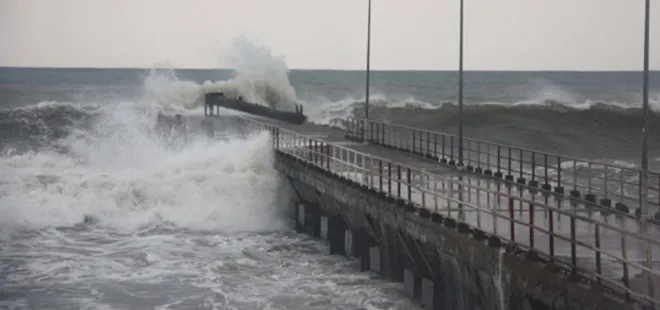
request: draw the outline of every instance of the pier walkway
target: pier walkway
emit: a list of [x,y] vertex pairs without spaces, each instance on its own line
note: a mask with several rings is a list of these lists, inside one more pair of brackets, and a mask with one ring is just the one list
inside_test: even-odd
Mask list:
[[[464,168],[458,165],[457,136],[381,122],[351,119],[341,128],[309,124],[295,125],[248,115],[240,121],[243,125],[256,130],[271,132],[273,145],[276,150],[309,166],[333,174],[339,182],[349,182],[398,203],[410,213],[430,222],[446,225],[463,225],[486,238],[499,238],[508,247],[523,251],[541,261],[560,265],[565,273],[580,281],[602,286],[606,292],[617,294],[630,301],[660,306],[660,237],[660,225],[654,220],[640,220],[636,215],[639,204],[639,170],[630,168],[464,138]],[[651,173],[648,201],[652,216],[658,213],[660,175]]]

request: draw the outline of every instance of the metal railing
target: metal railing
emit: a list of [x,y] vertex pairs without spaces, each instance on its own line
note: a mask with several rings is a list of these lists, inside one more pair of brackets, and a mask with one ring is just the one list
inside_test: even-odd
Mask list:
[[[246,119],[244,125],[259,131],[267,131],[271,134],[273,146],[281,155],[308,167],[329,174],[340,182],[347,182],[398,204],[407,210],[436,223],[465,225],[523,249],[538,254],[541,258],[562,266],[565,271],[574,276],[601,284],[631,301],[660,306],[660,301],[656,296],[654,283],[660,281],[660,273],[654,266],[654,256],[660,255],[660,241],[650,238],[647,231],[651,227],[629,218],[616,223],[611,223],[578,214],[568,208],[562,208],[562,200],[558,199],[555,206],[549,203],[549,195],[544,195],[542,191],[528,184],[504,185],[500,182],[489,182],[471,174],[447,176],[429,173],[411,166],[352,149],[348,146],[337,145],[258,121]],[[659,227],[651,226],[656,232]],[[522,195],[523,191],[532,195]]]
[[[639,181],[641,170],[633,167],[606,163],[519,147],[468,138],[464,138],[464,165],[466,170],[479,174],[500,178],[510,182],[527,185],[532,188],[541,188],[546,191],[551,191],[556,195],[568,197],[573,200],[608,209],[613,208],[620,212],[627,213],[634,211],[638,215],[640,200],[640,188]],[[349,136],[355,139],[365,140],[375,144],[415,154],[447,165],[458,165],[458,137],[451,134],[421,129],[402,125],[362,119],[348,119],[344,126]],[[649,172],[649,193],[647,199],[652,215],[660,209],[660,173]]]

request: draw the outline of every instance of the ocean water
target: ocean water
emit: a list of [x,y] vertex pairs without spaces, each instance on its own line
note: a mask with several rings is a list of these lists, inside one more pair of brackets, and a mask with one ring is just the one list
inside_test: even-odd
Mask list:
[[[0,68],[0,308],[19,309],[418,309],[417,305],[404,297],[401,284],[389,283],[370,273],[359,272],[357,261],[325,254],[329,251],[323,242],[293,233],[289,225],[287,207],[292,201],[291,191],[272,168],[273,155],[266,134],[240,136],[229,133],[222,141],[195,134],[183,142],[179,136],[157,129],[158,115],[184,114],[190,123],[201,120],[203,92],[220,90],[259,103],[285,109],[302,102],[311,121],[319,123],[337,122],[364,112],[364,72],[355,71],[289,71],[277,57],[249,47],[240,48],[231,70],[115,69],[36,69]],[[639,156],[641,74],[632,72],[470,72],[466,74],[466,135],[571,155],[634,164]],[[456,131],[456,74],[451,72],[373,72],[372,79],[371,115],[375,118],[449,132]],[[652,164],[658,164],[660,119],[654,111],[650,123]],[[652,110],[660,111],[658,73],[652,73]]]

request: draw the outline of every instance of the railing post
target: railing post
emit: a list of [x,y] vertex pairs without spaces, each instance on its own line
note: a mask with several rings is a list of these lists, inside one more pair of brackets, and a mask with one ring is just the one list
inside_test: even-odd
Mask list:
[[535,220],[534,215],[535,207],[533,203],[529,203],[529,240],[530,248],[534,249],[535,247]]
[[530,151],[532,159],[531,162],[532,167],[531,172],[531,179],[532,181],[536,181],[536,154],[534,151]]
[[597,278],[597,282],[602,284],[602,280],[600,276],[602,275],[601,258],[601,252],[600,231],[600,224],[596,221],[595,226],[594,238],[595,243],[594,245],[596,249],[595,252],[596,268],[596,272],[599,276]]
[[456,160],[454,156],[455,155],[454,150],[454,136],[450,136],[450,161],[454,161]]
[[522,180],[524,178],[523,169],[524,153],[523,149],[520,149],[519,152],[519,178]]
[[[557,185],[555,189],[558,195],[559,194],[563,195],[564,193],[563,194],[562,179],[562,172],[561,157],[559,156],[557,156]],[[562,192],[558,192],[561,191],[562,191]]]
[[498,144],[497,147],[497,172],[501,173],[501,145]]
[[392,171],[391,162],[389,162],[387,163],[388,177],[388,193],[391,197],[392,191],[392,183],[391,185],[392,179]]
[[401,179],[402,181],[401,166],[399,165],[397,165],[397,198],[400,199],[401,199]]
[[279,127],[276,127],[275,134],[276,145],[276,149],[279,149],[280,145],[280,135],[279,131],[280,131]]
[[389,142],[386,141],[385,132],[386,134],[385,125],[384,123],[381,123],[381,143],[386,144],[384,145],[389,145]]
[[424,154],[427,158],[431,156],[429,155],[432,155],[430,150],[431,148],[431,143],[430,132],[428,131],[426,131],[426,136],[427,140],[425,154]]
[[409,202],[413,201],[412,200],[412,192],[411,190],[412,186],[411,173],[411,169],[409,168],[407,168],[407,190],[408,192],[407,197]]
[[317,150],[318,154],[318,155],[320,158],[320,167],[323,168],[325,167],[325,155],[323,151],[324,147],[324,143],[325,142],[321,141]]
[[331,171],[331,160],[334,160],[334,157],[332,152],[331,151],[331,146],[328,142],[326,145],[326,153],[324,153],[328,156],[326,162],[326,169],[329,171]]
[[577,276],[577,263],[576,242],[576,220],[575,216],[571,215],[570,216],[570,225],[571,259],[571,271],[573,276]]
[[507,175],[512,176],[513,176],[512,169],[512,151],[510,147],[508,149],[508,171]]
[[514,242],[515,242],[515,223],[514,218],[515,220],[514,203],[514,199],[511,197],[509,197],[509,201],[508,208],[510,220],[510,240]]
[[416,130],[414,129],[412,129],[412,149],[409,151],[412,153],[414,153],[416,149]]
[[370,141],[374,140],[374,127],[371,122],[367,120],[369,135],[367,140]]
[[[554,240],[555,242],[554,229],[554,211],[551,209],[549,209],[549,232],[548,236],[549,240],[548,239],[549,245],[549,252],[550,260],[554,262],[555,251]],[[546,196],[545,200],[547,205],[548,196]]]
[[379,188],[380,192],[383,192],[383,163],[382,159],[379,159]]
[[442,143],[441,141],[442,147],[442,159],[444,159],[446,163],[446,161],[448,161],[446,157],[446,135],[443,134],[442,137]]
[[436,133],[434,133],[434,152],[433,150],[434,160],[438,161],[436,160],[438,160],[438,149],[437,151],[438,145],[438,134]]
[[[626,236],[625,234],[620,232],[621,236],[621,244],[622,258],[623,276],[622,280],[624,284],[625,288],[629,288],[629,274],[628,257],[627,253]],[[631,297],[628,291],[626,291],[626,298],[629,302],[631,299]]]
[[308,143],[308,160],[309,162],[313,162],[313,151],[312,147],[313,147],[312,141],[311,139],[307,139]]

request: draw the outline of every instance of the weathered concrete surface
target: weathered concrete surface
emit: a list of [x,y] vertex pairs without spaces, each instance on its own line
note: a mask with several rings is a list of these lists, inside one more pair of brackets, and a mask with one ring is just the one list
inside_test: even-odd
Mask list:
[[394,280],[403,282],[410,296],[418,299],[430,309],[635,309],[622,299],[606,292],[598,284],[582,282],[563,273],[559,267],[534,260],[531,255],[507,246],[496,236],[490,237],[481,231],[476,231],[436,214],[426,218],[420,217],[411,206],[395,201],[321,170],[315,169],[278,151],[276,167],[289,178],[308,216],[298,216],[299,230],[320,236],[325,228],[325,235],[330,243],[331,253],[352,255],[360,258],[364,270],[374,270]]

